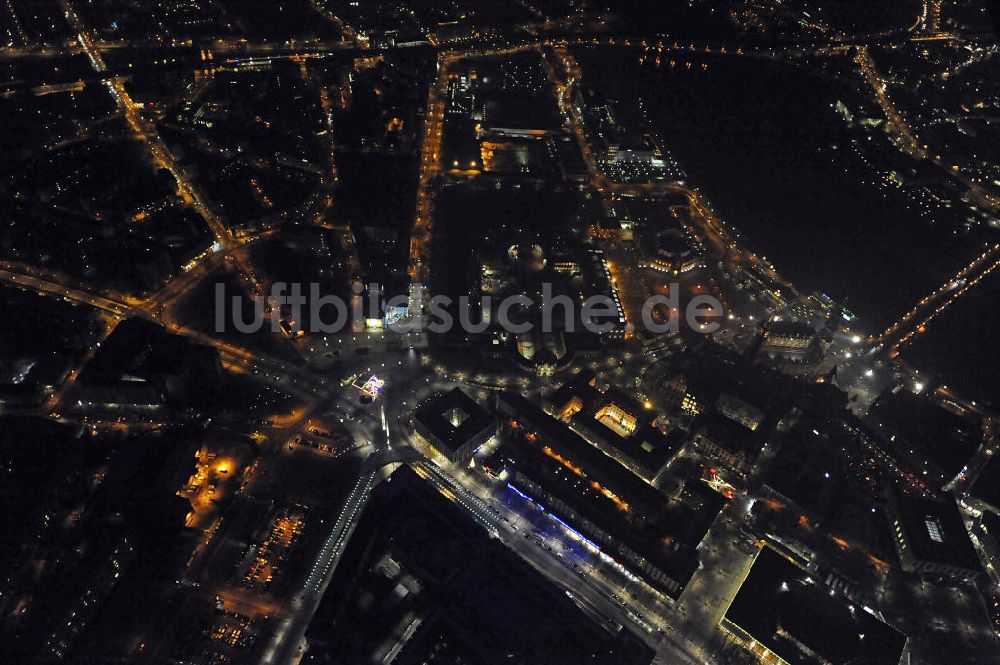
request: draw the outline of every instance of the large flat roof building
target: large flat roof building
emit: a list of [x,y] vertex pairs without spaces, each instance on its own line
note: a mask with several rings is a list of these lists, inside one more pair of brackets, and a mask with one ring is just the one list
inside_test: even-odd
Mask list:
[[376,488],[343,555],[345,564],[338,567],[305,635],[310,647],[303,663],[352,663],[391,662],[397,665],[461,664],[492,665],[649,665],[655,653],[627,626],[616,633],[602,629],[603,619],[582,611],[564,591],[498,540],[489,536],[463,509],[447,499],[405,465]]
[[496,419],[457,387],[450,392],[433,397],[418,407],[414,415],[415,431],[422,437],[437,451],[453,463],[459,463],[469,459],[475,450],[496,433]]
[[896,387],[886,391],[873,402],[868,413],[868,418],[875,430],[883,440],[886,451],[896,459],[918,472],[931,484],[941,488],[958,475],[976,452],[982,440],[982,424],[979,419],[961,415],[948,409],[928,394],[917,394],[904,387]]
[[894,488],[888,492],[887,513],[895,547],[904,571],[918,574],[947,577],[963,580],[972,580],[982,573],[982,567],[955,501],[949,494],[938,498],[929,498],[910,495]]
[[674,599],[678,598],[698,566],[699,556],[696,548],[726,501],[698,480],[687,483],[672,496],[667,496],[637,476],[615,459],[601,452],[562,422],[545,412],[535,403],[519,395],[505,392],[498,397],[497,406],[502,417],[502,452],[512,483],[519,490],[537,499],[551,512],[643,579],[650,587]]
[[765,662],[792,665],[845,665],[859,663],[867,665],[898,665],[901,661],[907,638],[864,608],[819,583],[806,572],[769,547],[765,547],[760,552],[720,623],[731,638],[756,654]]

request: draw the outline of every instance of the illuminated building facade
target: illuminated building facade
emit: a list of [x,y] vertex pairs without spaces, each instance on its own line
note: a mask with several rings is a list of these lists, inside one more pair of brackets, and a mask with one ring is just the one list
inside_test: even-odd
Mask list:
[[676,496],[668,497],[637,476],[617,460],[603,453],[533,402],[519,395],[504,392],[498,396],[497,409],[501,417],[501,453],[512,485],[545,506],[548,510],[640,577],[651,588],[669,598],[677,599],[697,568],[699,558],[696,547],[725,502],[699,481],[688,484]]
[[591,445],[620,463],[642,479],[651,482],[663,471],[678,452],[683,444],[684,434],[679,430],[662,431],[653,425],[657,414],[623,390],[609,386],[598,389],[596,379],[587,373],[565,384],[546,399],[546,407]]

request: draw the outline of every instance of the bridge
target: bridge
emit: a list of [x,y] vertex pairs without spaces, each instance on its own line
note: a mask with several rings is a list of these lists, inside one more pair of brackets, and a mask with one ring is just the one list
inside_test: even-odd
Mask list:
[[868,343],[874,346],[882,345],[890,357],[895,357],[901,348],[913,340],[915,336],[924,332],[931,321],[948,308],[1000,266],[1000,242],[983,252],[946,282],[918,302],[899,319],[879,334],[868,338]]

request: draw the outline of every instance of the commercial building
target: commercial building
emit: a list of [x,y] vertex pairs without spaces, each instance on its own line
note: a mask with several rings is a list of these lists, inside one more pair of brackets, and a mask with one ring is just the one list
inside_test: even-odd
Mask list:
[[804,414],[790,429],[776,434],[777,452],[768,462],[763,478],[762,493],[778,500],[791,515],[803,515],[812,526],[843,536],[848,533],[854,542],[872,545],[882,539],[871,518],[872,510],[878,506],[877,481],[865,479],[873,473],[862,461],[862,453],[851,432],[842,422]]
[[220,356],[216,349],[198,344],[187,338],[166,332],[152,323],[137,319],[129,319],[118,326],[109,338],[102,344],[69,393],[71,407],[83,413],[106,412],[117,415],[144,415],[169,407],[177,408],[197,406],[203,403],[205,396],[220,388],[223,378]]
[[642,578],[647,585],[669,598],[677,599],[697,568],[699,559],[696,548],[726,501],[697,479],[683,484],[674,495],[667,496],[645,482],[616,460],[603,453],[533,402],[517,394],[505,392],[498,395],[497,408],[502,417],[501,432],[503,464],[513,487],[536,500],[607,554]]
[[912,573],[937,577],[946,577],[964,581],[972,581],[982,573],[982,567],[955,501],[948,495],[937,498],[927,498],[906,494],[894,488],[887,493],[887,515],[897,553],[903,570]]
[[854,604],[850,600],[819,583],[806,572],[768,546],[761,551],[720,623],[730,639],[756,654],[763,662],[784,665],[823,665],[857,663],[868,665],[898,665],[903,658],[907,637],[875,616],[868,608]]
[[431,398],[417,409],[414,415],[415,431],[431,446],[438,452],[453,463],[460,463],[470,459],[474,451],[496,433],[496,422],[494,418],[461,390],[457,387],[451,391]]
[[[976,452],[982,441],[982,424],[980,419],[957,413],[947,408],[930,395],[923,393],[917,394],[904,387],[897,386],[887,390],[872,403],[868,413],[868,419],[887,452],[901,464],[923,477],[928,484],[940,488],[950,483],[963,469]],[[998,492],[987,485],[979,485],[977,491],[998,501]]]
[[615,387],[606,387],[599,391],[595,377],[588,374],[579,377],[563,385],[546,399],[546,407],[594,446],[648,482],[652,482],[666,467],[682,447],[686,435],[679,428],[664,432],[652,425],[656,414],[638,402],[636,398]]
[[692,445],[719,467],[734,472],[736,477],[745,480],[756,462],[766,440],[767,432],[765,426],[766,414],[758,408],[743,400],[728,393],[723,393],[716,400],[711,411],[696,417],[691,426],[693,432],[691,438]]
[[450,74],[448,78],[446,95],[447,101],[445,113],[450,116],[470,117],[473,113],[476,106],[476,88],[477,72],[473,69],[465,72]]
[[714,411],[697,421],[691,441],[697,449],[722,466],[745,478],[753,466],[765,442],[761,432],[748,429],[738,422],[730,419]]
[[432,663],[495,665],[521,664],[570,665],[648,665],[655,654],[628,626],[618,631],[604,630],[605,618],[581,610],[567,594],[501,542],[489,536],[475,521],[404,465],[374,491],[322,601],[305,634],[310,647],[304,663],[344,663],[391,662],[397,665],[428,665]]

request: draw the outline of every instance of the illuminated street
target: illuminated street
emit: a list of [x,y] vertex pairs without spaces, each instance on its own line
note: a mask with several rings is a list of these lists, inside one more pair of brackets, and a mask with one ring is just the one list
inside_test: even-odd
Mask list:
[[541,0],[396,4],[311,0],[272,4],[0,0],[3,142],[0,170],[0,299],[9,313],[0,338],[0,496],[6,505],[0,588],[0,662],[18,665],[331,665],[392,664],[651,665],[995,665],[1000,648],[1000,469],[997,457],[997,355],[1000,180],[997,9],[982,0],[595,3],[590,0]]

